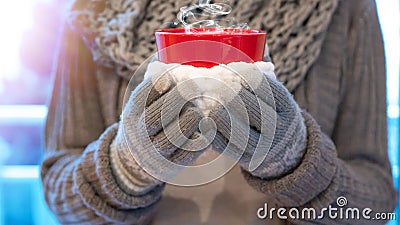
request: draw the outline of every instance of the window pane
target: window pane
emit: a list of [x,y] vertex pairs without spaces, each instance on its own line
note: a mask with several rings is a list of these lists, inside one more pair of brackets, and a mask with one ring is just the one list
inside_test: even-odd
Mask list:
[[[400,176],[399,178],[400,143],[399,140],[400,135],[399,124],[399,83],[400,85],[399,76],[399,69],[400,55],[399,51],[400,47],[400,36],[399,31],[400,23],[399,0],[377,0],[378,9],[385,45],[385,49],[387,65],[387,84],[388,112],[388,126],[389,156],[392,163],[393,178],[398,189]],[[398,220],[389,222],[390,225],[400,224]],[[398,208],[396,211],[398,217],[400,212]]]

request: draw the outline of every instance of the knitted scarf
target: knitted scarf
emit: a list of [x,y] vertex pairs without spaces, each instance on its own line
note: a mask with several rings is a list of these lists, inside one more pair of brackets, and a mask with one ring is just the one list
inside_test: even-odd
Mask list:
[[[82,34],[93,54],[94,59],[97,63],[115,68],[117,74],[130,80],[133,73],[141,63],[156,51],[154,31],[163,28],[172,27],[181,7],[196,4],[199,0],[77,0],[74,7],[71,11],[69,18],[70,24]],[[319,56],[325,35],[338,4],[338,0],[231,0],[232,11],[231,16],[247,23],[253,29],[261,29],[267,31],[267,42],[272,60],[275,65],[277,77],[290,91],[294,90],[305,77],[308,71]]]

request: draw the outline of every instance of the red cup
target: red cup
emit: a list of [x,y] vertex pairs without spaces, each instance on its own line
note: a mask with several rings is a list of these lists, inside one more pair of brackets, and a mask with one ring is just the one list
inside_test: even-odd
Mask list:
[[185,28],[174,28],[159,30],[155,33],[158,51],[158,56],[160,61],[166,63],[176,63],[196,66],[197,67],[205,67],[209,68],[215,65],[222,64],[227,64],[233,62],[254,62],[263,60],[266,40],[266,34],[264,31],[247,29],[219,28],[192,28],[187,33]]

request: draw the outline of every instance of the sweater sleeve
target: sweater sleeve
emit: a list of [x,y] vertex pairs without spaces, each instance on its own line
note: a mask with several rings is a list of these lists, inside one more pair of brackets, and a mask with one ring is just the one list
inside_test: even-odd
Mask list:
[[118,123],[106,128],[100,107],[95,69],[91,54],[77,33],[66,26],[60,44],[53,91],[46,123],[45,137],[46,153],[42,163],[41,176],[46,202],[61,224],[146,224],[150,220],[161,195],[162,186],[158,186],[144,193],[128,193],[118,182],[110,164],[110,146],[113,142],[118,129]]
[[[353,5],[352,18],[347,45],[346,58],[347,65],[342,74],[342,85],[343,93],[337,113],[335,127],[331,136],[326,135],[312,116],[306,112],[302,112],[307,129],[307,143],[305,155],[297,168],[291,173],[278,179],[270,180],[262,180],[243,171],[245,177],[251,185],[260,191],[270,196],[272,202],[281,207],[315,208],[317,213],[330,205],[337,208],[342,208],[337,203],[338,197],[346,197],[347,203],[343,208],[358,208],[361,213],[364,208],[369,208],[373,211],[368,215],[374,218],[377,213],[388,213],[394,210],[397,200],[397,193],[393,184],[390,162],[388,158],[387,138],[385,62],[381,32],[377,16],[375,2],[371,0],[356,1]],[[388,221],[371,219],[369,220],[352,220],[330,219],[325,211],[324,218],[317,221],[318,224],[383,224]],[[296,224],[315,224],[315,221],[307,220],[291,220]],[[328,104],[328,100],[317,104]],[[339,96],[329,96],[334,98]]]

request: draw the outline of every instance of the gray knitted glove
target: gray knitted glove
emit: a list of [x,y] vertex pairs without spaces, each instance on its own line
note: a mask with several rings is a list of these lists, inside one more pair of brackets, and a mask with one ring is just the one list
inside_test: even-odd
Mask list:
[[[179,172],[178,170],[172,171],[170,165],[165,162],[170,162],[181,165],[187,165],[193,162],[207,146],[204,146],[205,140],[202,135],[198,132],[198,124],[204,115],[181,95],[189,92],[195,88],[190,82],[178,87],[168,74],[160,76],[156,76],[146,80],[139,85],[132,93],[129,100],[125,106],[122,118],[117,135],[111,149],[111,155],[113,168],[122,187],[128,192],[135,194],[144,194],[151,190],[156,186],[163,183],[149,174],[149,170],[156,173],[160,172],[165,179],[171,178]],[[157,160],[152,149],[156,151],[165,161]],[[201,149],[196,149],[197,145],[205,147]],[[198,151],[188,151],[183,149],[196,150]],[[144,164],[146,171],[142,168]]]
[[[300,109],[290,93],[284,86],[273,77],[255,73],[244,77],[244,80],[249,80],[252,85],[243,81],[241,89],[236,97],[231,101],[212,110],[209,116],[213,119],[217,126],[218,131],[213,143],[213,148],[221,153],[227,148],[230,155],[235,157],[243,152],[239,162],[243,169],[250,172],[252,175],[265,179],[271,179],[283,176],[293,170],[300,161],[305,151],[306,133],[306,129]],[[258,159],[257,168],[251,168],[251,162]],[[232,124],[236,124],[234,129]]]

